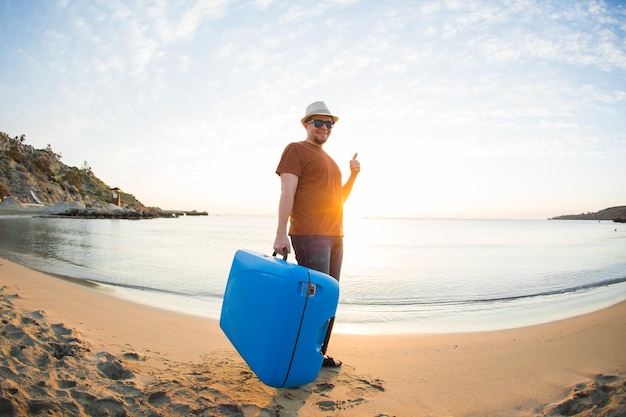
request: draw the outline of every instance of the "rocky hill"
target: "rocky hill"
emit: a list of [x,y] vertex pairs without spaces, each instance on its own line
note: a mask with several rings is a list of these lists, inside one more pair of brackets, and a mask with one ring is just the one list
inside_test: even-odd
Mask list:
[[[58,208],[61,214],[78,216],[119,217],[152,217],[182,214],[156,208],[146,208],[133,194],[122,192],[120,206],[112,205],[112,188],[95,176],[87,162],[80,168],[68,166],[61,162],[61,155],[54,152],[49,144],[45,149],[37,149],[25,143],[25,135],[13,137],[0,131],[0,205],[15,212],[19,208],[28,208],[33,209],[53,206]],[[184,214],[206,214],[193,211]]]
[[552,218],[552,220],[612,220],[616,222],[626,222],[626,206],[617,206],[615,207],[607,208],[596,212],[592,212],[584,213],[576,215],[563,215]]

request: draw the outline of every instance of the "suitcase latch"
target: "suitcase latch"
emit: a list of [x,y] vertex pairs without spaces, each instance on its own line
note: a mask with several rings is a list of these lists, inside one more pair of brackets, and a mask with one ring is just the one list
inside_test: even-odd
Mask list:
[[316,285],[314,284],[309,283],[308,285],[307,292],[307,297],[311,297],[315,296],[316,292]]

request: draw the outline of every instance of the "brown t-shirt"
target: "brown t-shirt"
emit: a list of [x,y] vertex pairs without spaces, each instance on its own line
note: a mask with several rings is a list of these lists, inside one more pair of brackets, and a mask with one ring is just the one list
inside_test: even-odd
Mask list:
[[343,196],[341,171],[331,157],[321,148],[315,145],[302,141],[289,144],[284,151],[276,171],[278,175],[289,173],[297,175],[299,179],[290,220],[289,235],[310,235],[343,236]]

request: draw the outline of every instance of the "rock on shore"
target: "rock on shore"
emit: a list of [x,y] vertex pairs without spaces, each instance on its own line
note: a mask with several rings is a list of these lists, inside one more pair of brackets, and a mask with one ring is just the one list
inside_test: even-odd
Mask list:
[[164,218],[177,217],[181,215],[209,215],[205,212],[189,211],[174,211],[143,207],[136,209],[125,208],[110,204],[87,207],[83,204],[76,202],[72,202],[66,203],[62,202],[51,205],[39,204],[24,204],[10,196],[0,202],[0,215],[5,214],[19,214],[26,215],[30,214],[34,215],[50,217],[75,217],[97,219],[147,219],[160,217]]

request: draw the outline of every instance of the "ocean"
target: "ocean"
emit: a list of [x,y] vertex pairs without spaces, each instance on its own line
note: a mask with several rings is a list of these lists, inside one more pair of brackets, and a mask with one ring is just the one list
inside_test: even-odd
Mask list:
[[[626,225],[606,221],[407,219],[385,218],[353,218],[345,221],[344,259],[335,332],[365,334],[466,332],[512,328],[548,322],[602,309],[626,299]],[[245,249],[271,255],[277,219],[271,216],[212,216],[146,220],[109,220],[46,218],[27,216],[0,216],[0,256],[36,270],[97,283],[99,289],[117,297],[179,312],[218,319],[230,267],[236,249]],[[292,254],[288,261],[296,262]]]

